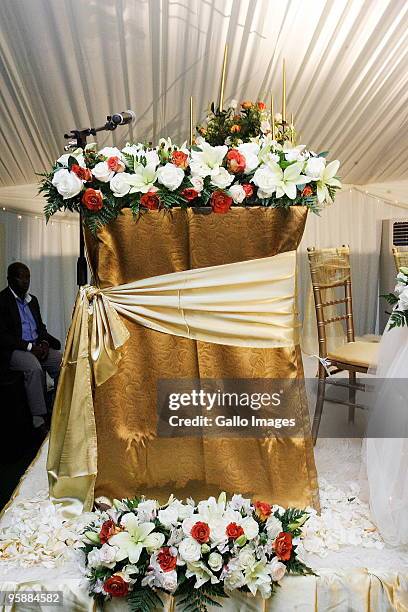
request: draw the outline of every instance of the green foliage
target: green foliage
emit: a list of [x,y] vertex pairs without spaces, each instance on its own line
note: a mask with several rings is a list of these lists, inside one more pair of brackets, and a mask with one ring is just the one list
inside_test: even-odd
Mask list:
[[228,598],[228,595],[225,593],[221,584],[214,584],[206,583],[197,589],[193,587],[194,581],[190,579],[180,584],[176,592],[176,595],[182,595],[182,598],[177,603],[177,608],[180,607],[183,612],[207,612],[209,606],[221,608],[223,606],[213,598]]
[[403,327],[408,325],[408,311],[402,311],[394,310],[391,315],[389,320],[389,324],[388,329],[392,329],[396,327]]
[[279,512],[275,512],[275,516],[282,522],[283,531],[291,533],[293,537],[297,537],[301,535],[302,531],[301,528],[303,524],[308,520],[309,514],[304,510],[293,508],[289,508],[280,516]]
[[212,103],[211,110],[208,115],[206,125],[201,125],[197,126],[197,131],[208,142],[213,146],[223,145],[227,139],[231,145],[237,144],[238,140],[243,141],[249,141],[250,138],[258,136],[260,132],[261,119],[261,111],[256,103],[247,108],[242,108],[236,111],[232,108],[221,110]]
[[312,569],[303,563],[298,559],[294,557],[287,562],[285,564],[287,568],[288,573],[299,575],[310,575],[319,576]]
[[379,296],[383,298],[391,305],[395,305],[399,301],[397,296],[395,294],[391,293],[387,294],[382,294]]
[[127,599],[129,606],[130,612],[154,612],[155,610],[164,608],[163,603],[157,592],[147,587],[137,587],[128,595]]

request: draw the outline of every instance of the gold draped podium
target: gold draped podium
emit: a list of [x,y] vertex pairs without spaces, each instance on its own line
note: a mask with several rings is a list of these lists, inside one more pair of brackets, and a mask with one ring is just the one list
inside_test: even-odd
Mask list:
[[[169,378],[295,378],[304,376],[299,345],[276,348],[249,348],[198,341],[154,330],[121,317],[131,335],[122,348],[122,357],[115,375],[93,391],[97,441],[97,471],[95,495],[120,498],[140,494],[166,501],[171,493],[182,498],[192,496],[198,500],[222,491],[236,492],[286,506],[318,506],[317,480],[309,431],[308,411],[305,399],[296,406],[296,420],[303,426],[304,437],[256,439],[242,438],[157,438],[156,433],[156,397],[158,380]],[[194,210],[148,211],[135,222],[129,210],[125,210],[116,221],[102,228],[96,237],[86,234],[87,251],[93,274],[93,284],[102,289],[175,272],[268,257],[296,249],[303,234],[307,211],[299,206],[282,210],[258,208],[234,208],[224,215]]]

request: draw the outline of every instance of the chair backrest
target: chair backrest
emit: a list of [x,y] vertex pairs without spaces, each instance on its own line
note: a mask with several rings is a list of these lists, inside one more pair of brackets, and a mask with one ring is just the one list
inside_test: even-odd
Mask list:
[[402,250],[398,247],[393,247],[393,252],[394,260],[397,271],[398,273],[400,269],[402,266],[408,267],[408,250]]
[[[348,245],[337,248],[331,248],[317,249],[313,247],[307,249],[310,267],[316,314],[319,348],[319,354],[322,358],[327,356],[326,326],[345,320],[347,342],[354,342],[354,325],[353,318],[350,258],[350,253]],[[325,314],[325,307],[336,307],[341,304],[345,304],[345,313],[337,316],[327,318]],[[337,300],[334,291],[337,287],[341,289],[341,296]]]

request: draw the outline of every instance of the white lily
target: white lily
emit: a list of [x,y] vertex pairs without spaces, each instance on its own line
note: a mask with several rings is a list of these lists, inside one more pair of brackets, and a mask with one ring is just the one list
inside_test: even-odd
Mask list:
[[127,514],[125,522],[122,518],[122,525],[123,523],[127,531],[123,531],[111,537],[108,544],[116,546],[120,549],[116,556],[117,562],[127,558],[133,564],[138,562],[143,549],[146,548],[148,552],[152,552],[158,549],[163,545],[165,538],[164,534],[158,533],[152,533],[155,527],[154,523],[148,522],[138,524],[138,520],[136,516],[132,514]]
[[225,156],[228,151],[228,147],[226,145],[214,147],[204,141],[200,145],[201,151],[191,151],[191,158],[190,165],[192,174],[201,176],[203,178],[211,174],[212,170],[221,166]]
[[296,199],[296,185],[307,183],[309,179],[301,174],[304,164],[299,162],[291,164],[284,171],[277,163],[271,162],[269,165],[271,176],[275,186],[274,190],[278,199],[285,194],[291,199]]
[[319,177],[316,182],[317,186],[317,191],[318,201],[321,205],[324,201],[329,201],[331,200],[329,192],[327,186],[336,187],[341,187],[341,183],[338,179],[334,178],[337,173],[340,163],[338,160],[334,160],[322,169]]
[[148,165],[144,166],[141,164],[137,164],[134,170],[134,174],[130,174],[127,180],[128,184],[131,186],[130,193],[139,192],[146,193],[153,187],[155,182],[157,178],[157,174],[155,165]]

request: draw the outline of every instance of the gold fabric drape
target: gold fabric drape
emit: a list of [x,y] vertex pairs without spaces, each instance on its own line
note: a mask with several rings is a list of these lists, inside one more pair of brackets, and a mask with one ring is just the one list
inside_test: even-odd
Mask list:
[[[283,505],[318,506],[317,485],[306,400],[302,401],[295,407],[297,422],[303,425],[304,438],[234,439],[183,438],[179,440],[156,438],[156,381],[165,378],[301,378],[303,374],[299,345],[273,349],[236,347],[194,340],[158,332],[134,323],[122,317],[131,336],[123,348],[123,356],[115,376],[95,390],[94,399],[98,454],[95,496],[122,497],[142,494],[165,501],[171,492],[180,497],[192,496],[199,499],[223,490],[231,493],[238,492]],[[134,222],[130,211],[125,210],[117,220],[99,231],[97,238],[87,235],[87,250],[96,285],[105,288],[168,273],[266,257],[296,249],[303,232],[307,211],[297,206],[286,211],[261,208],[233,208],[225,216],[193,210],[149,211]]]

